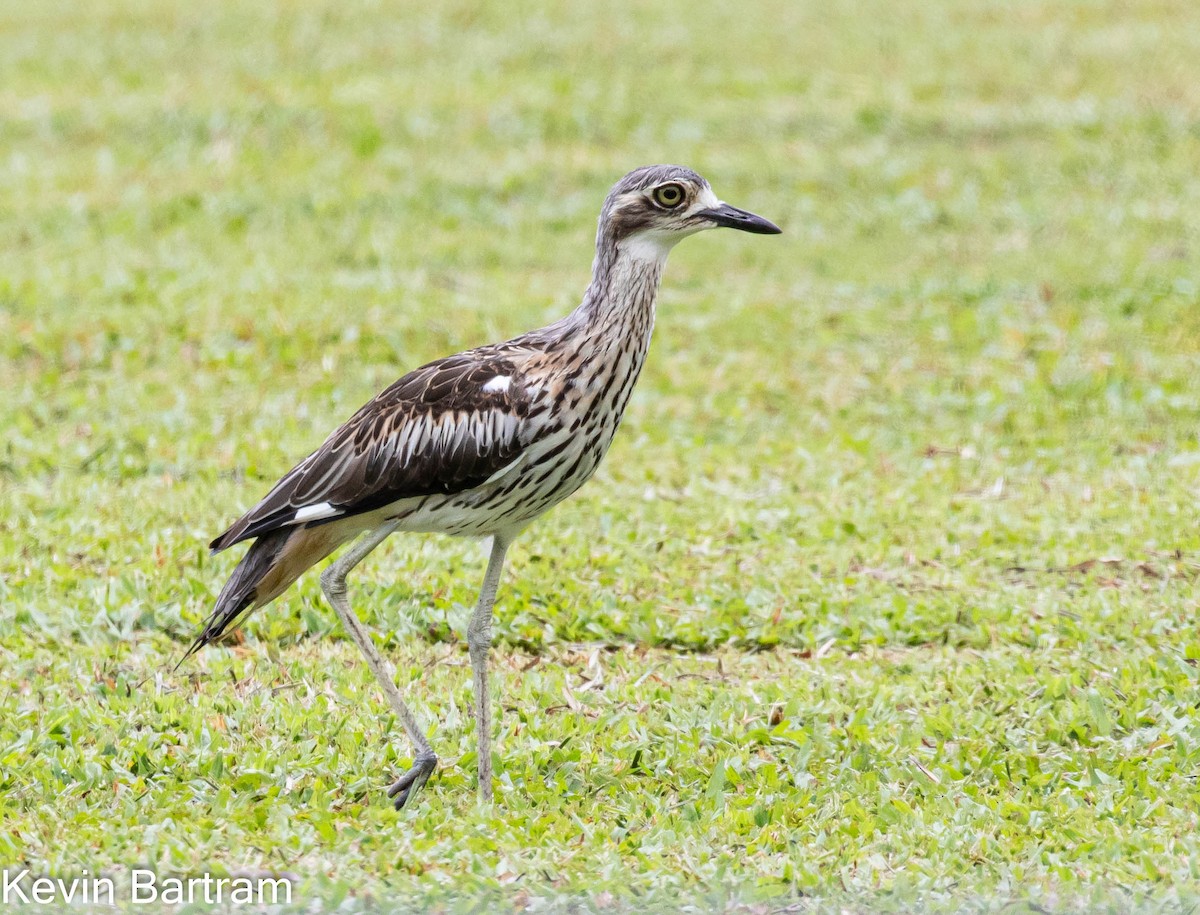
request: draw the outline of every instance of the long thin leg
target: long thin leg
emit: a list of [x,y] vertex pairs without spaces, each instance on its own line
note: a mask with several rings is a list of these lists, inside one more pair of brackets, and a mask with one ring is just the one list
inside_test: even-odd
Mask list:
[[397,528],[397,523],[391,522],[373,531],[325,570],[321,576],[322,588],[346,629],[362,653],[392,706],[415,750],[414,765],[389,788],[388,795],[395,798],[395,808],[400,809],[423,786],[436,766],[437,759],[424,732],[396,686],[394,668],[376,649],[369,634],[351,608],[347,596],[346,575]]
[[507,550],[513,539],[513,534],[503,535],[497,534],[493,538],[489,560],[477,605],[468,625],[468,645],[473,674],[478,766],[479,790],[482,800],[491,802],[493,796],[492,779],[493,770],[490,743],[492,723],[491,705],[488,681],[488,658],[492,637],[492,611]]

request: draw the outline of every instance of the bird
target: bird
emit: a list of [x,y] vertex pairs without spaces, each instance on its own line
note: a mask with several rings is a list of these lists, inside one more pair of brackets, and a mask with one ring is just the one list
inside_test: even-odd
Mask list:
[[427,363],[402,377],[359,409],[209,546],[215,554],[248,539],[253,541],[222,589],[204,626],[179,663],[279,596],[306,571],[345,544],[354,543],[319,576],[323,593],[368,664],[413,746],[412,764],[386,790],[398,811],[420,791],[436,768],[437,758],[423,728],[397,686],[394,668],[378,649],[348,600],[347,575],[394,531],[492,538],[486,570],[466,634],[472,677],[479,798],[493,800],[492,719],[488,661],[493,631],[493,609],[508,547],[531,522],[574,493],[593,475],[612,442],[648,352],[661,276],[669,252],[682,238],[720,226],[757,234],[779,234],[782,230],[769,220],[720,201],[705,178],[687,167],[655,164],[630,171],[608,192],[599,216],[591,280],[578,307],[557,321],[504,342],[485,345]]

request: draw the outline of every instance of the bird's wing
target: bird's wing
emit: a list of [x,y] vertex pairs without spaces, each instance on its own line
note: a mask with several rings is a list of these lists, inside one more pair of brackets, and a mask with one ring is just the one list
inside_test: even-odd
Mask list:
[[326,521],[370,511],[404,498],[456,493],[476,487],[519,458],[527,443],[530,399],[514,363],[504,356],[475,351],[435,361],[408,374],[379,394],[327,438],[320,448],[286,474],[264,498],[210,545],[215,552],[281,527]]

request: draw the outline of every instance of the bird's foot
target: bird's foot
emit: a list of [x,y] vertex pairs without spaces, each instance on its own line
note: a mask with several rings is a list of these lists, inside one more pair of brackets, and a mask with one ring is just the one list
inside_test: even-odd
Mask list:
[[393,803],[396,810],[402,809],[406,804],[425,784],[436,767],[438,758],[432,752],[420,753],[415,757],[412,767],[399,777],[388,789],[388,797],[394,799]]

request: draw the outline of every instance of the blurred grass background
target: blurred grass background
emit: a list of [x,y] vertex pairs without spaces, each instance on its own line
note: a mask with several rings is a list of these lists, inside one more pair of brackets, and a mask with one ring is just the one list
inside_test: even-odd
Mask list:
[[[1196,612],[1200,293],[1200,10],[1191,2],[682,3],[38,3],[0,2],[0,429],[0,859],[65,873],[151,863],[167,872],[251,866],[300,873],[312,900],[438,905],[705,901],[709,908],[774,900],[957,907],[977,898],[1055,906],[1180,904],[1196,892],[1200,732]],[[204,544],[373,392],[422,361],[548,322],[573,307],[586,284],[596,214],[608,186],[632,166],[676,161],[704,172],[721,197],[782,224],[778,240],[712,232],[678,247],[666,274],[653,353],[618,440],[596,480],[519,541],[499,605],[502,797],[491,812],[475,808],[461,633],[483,566],[473,543],[401,538],[363,567],[358,602],[429,714],[444,765],[415,813],[393,816],[379,790],[406,753],[312,578],[248,625],[248,642],[168,673],[236,557],[207,558]]]

